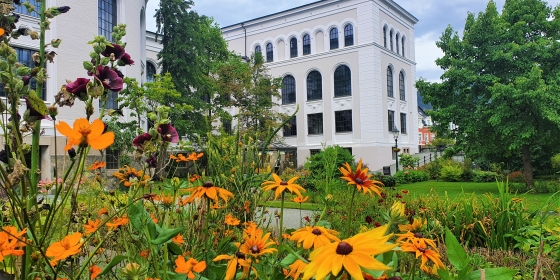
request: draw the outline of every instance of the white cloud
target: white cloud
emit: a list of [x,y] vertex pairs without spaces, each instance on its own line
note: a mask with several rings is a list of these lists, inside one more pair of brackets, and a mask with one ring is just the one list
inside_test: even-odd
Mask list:
[[422,76],[426,78],[423,74],[425,72],[431,72],[432,76],[434,72],[438,72],[443,73],[440,67],[435,64],[435,60],[443,56],[443,52],[435,45],[435,41],[439,39],[440,34],[434,32],[430,32],[419,37],[415,38],[415,55],[417,64],[416,68],[418,77]]

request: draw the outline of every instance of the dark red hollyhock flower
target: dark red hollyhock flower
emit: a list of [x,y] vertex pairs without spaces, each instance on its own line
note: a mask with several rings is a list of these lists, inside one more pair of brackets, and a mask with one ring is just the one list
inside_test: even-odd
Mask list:
[[152,138],[150,134],[148,133],[143,133],[145,134],[138,135],[133,141],[133,145],[137,147],[139,147],[143,146],[146,141],[150,141]]
[[27,108],[29,111],[29,116],[36,118],[37,120],[41,120],[46,118],[46,115],[41,115],[32,105],[29,101],[27,97],[24,97],[26,104]]
[[366,221],[368,224],[372,224],[373,223],[373,219],[369,216],[366,216]]
[[69,11],[70,9],[70,7],[68,6],[60,6],[62,7],[58,7],[57,10],[61,13],[65,13]]
[[116,69],[114,69],[114,70],[120,78],[124,79],[124,75],[120,70]]
[[31,77],[29,76],[24,76],[23,75],[22,80],[24,84],[24,86],[29,84]]
[[160,124],[158,127],[158,131],[162,137],[162,140],[173,143],[178,143],[179,137],[178,138],[178,133],[174,127],[169,124]]
[[116,60],[120,59],[126,54],[125,50],[122,46],[115,44],[111,45],[113,46],[106,46],[105,50],[101,53],[102,55],[106,57],[110,57],[111,53],[113,53]]
[[87,86],[90,81],[90,79],[86,78],[77,78],[77,80],[73,82],[66,85],[66,91],[67,91],[77,96],[81,99],[87,98]]
[[122,91],[123,87],[123,79],[119,77],[117,73],[109,67],[107,66],[98,66],[97,69],[97,74],[94,75],[95,79],[96,78],[103,84],[104,88],[117,92],[118,92]]
[[120,64],[127,65],[134,65],[134,61],[133,61],[128,53],[125,53],[120,59]]
[[153,153],[151,156],[146,159],[146,162],[150,168],[156,168],[157,166],[157,159],[155,155]]

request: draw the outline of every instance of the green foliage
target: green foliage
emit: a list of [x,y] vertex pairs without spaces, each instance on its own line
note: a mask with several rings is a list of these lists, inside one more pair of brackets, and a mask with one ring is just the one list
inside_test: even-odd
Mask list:
[[409,154],[399,154],[399,163],[403,168],[412,167],[417,167],[420,160],[420,158]]
[[463,172],[463,168],[462,167],[455,164],[447,164],[449,165],[444,165],[441,170],[441,174],[440,179],[447,182],[457,182],[461,181]]
[[472,178],[474,182],[494,182],[501,179],[501,175],[500,177],[496,172],[490,171],[474,170],[473,173],[473,178]]
[[407,184],[416,182],[420,182],[429,180],[429,174],[426,172],[422,170],[411,169],[408,169],[404,170],[400,170],[393,176],[397,184]]
[[385,175],[384,175],[380,172],[378,172],[373,174],[372,179],[375,180],[379,181],[383,183],[385,188],[392,187],[396,186],[397,183],[395,178],[393,176]]
[[559,153],[555,155],[551,158],[551,163],[554,170],[558,173],[560,173],[560,153]]
[[443,165],[442,162],[444,161],[441,159],[437,159],[424,165],[419,168],[420,170],[424,170],[425,171],[429,174],[430,178],[431,179],[436,180],[440,178],[441,174],[441,169]]
[[355,166],[354,161],[355,161],[353,155],[347,150],[337,145],[333,145],[325,148],[318,153],[313,155],[308,158],[304,165],[306,169],[308,169],[314,178],[337,178],[343,175],[339,172],[339,167],[343,166],[345,163],[349,163],[351,166]]

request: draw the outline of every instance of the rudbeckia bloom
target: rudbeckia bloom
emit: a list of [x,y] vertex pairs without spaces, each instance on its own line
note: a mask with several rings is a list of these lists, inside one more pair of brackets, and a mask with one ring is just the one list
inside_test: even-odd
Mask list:
[[144,184],[151,178],[142,171],[139,171],[134,168],[129,167],[131,166],[126,165],[124,168],[120,168],[118,172],[113,173],[113,176],[118,178],[120,180],[119,183],[123,183],[125,187],[129,187],[132,185],[132,181],[137,180]]
[[261,231],[254,228],[250,232],[246,237],[244,243],[239,247],[239,251],[244,254],[256,257],[263,256],[261,255],[272,253],[277,251],[277,249],[268,247],[275,244],[275,242],[269,239],[271,232],[268,233],[263,236]]
[[78,232],[74,233],[65,237],[60,241],[54,243],[49,246],[45,254],[48,257],[54,257],[51,261],[51,265],[56,265],[59,260],[63,260],[67,258],[80,252],[83,242],[80,242],[81,238],[82,238],[82,234]]
[[439,252],[435,243],[433,239],[423,238],[423,235],[420,233],[415,233],[408,231],[410,232],[408,232],[404,234],[397,234],[397,236],[399,236],[396,241],[397,243],[402,241],[403,242],[409,242],[415,244],[417,244],[417,247],[427,248],[427,246],[431,246],[437,252]]
[[86,234],[90,234],[96,232],[99,227],[101,223],[97,218],[95,221],[91,220],[88,220],[88,223],[84,225],[85,233]]
[[325,245],[329,244],[333,241],[340,241],[340,239],[335,236],[339,233],[333,230],[327,229],[321,226],[307,226],[304,228],[299,229],[291,234],[290,240],[299,242],[297,244],[303,244],[303,249],[308,249],[313,246],[315,250],[316,249],[324,246]]
[[422,218],[414,218],[412,224],[410,224],[398,225],[399,230],[402,232],[410,231],[415,232],[419,231],[426,223],[425,221],[423,222],[422,223]]
[[234,256],[226,255],[219,255],[212,260],[215,262],[223,260],[228,260],[227,268],[226,271],[225,280],[230,280],[234,279],[238,268],[243,270],[242,275],[240,279],[248,277],[251,267],[256,277],[257,273],[255,268],[251,266],[251,260],[246,258],[244,254],[238,251]]
[[56,126],[57,130],[64,136],[68,137],[68,142],[65,148],[66,151],[71,149],[73,145],[85,147],[88,145],[95,149],[100,150],[107,148],[114,143],[114,139],[115,137],[113,132],[107,132],[103,133],[105,129],[103,122],[98,119],[94,120],[91,125],[86,118],[80,118],[74,121],[73,128],[71,128],[65,121],[60,121]]
[[298,258],[295,262],[290,265],[289,266],[290,269],[288,273],[286,274],[286,278],[291,277],[294,279],[300,279],[300,276],[307,265],[306,263],[299,259]]
[[363,191],[363,193],[370,193],[375,192],[381,198],[381,187],[378,186],[383,186],[383,182],[369,179],[372,175],[368,172],[368,168],[362,169],[362,160],[361,158],[355,172],[353,172],[351,166],[347,163],[344,164],[344,166],[339,168],[339,169],[343,176],[341,178],[346,181],[348,181],[348,185],[355,185],[358,191]]
[[[442,263],[440,254],[437,251],[429,249],[428,248],[425,243],[418,240],[406,242],[400,245],[402,252],[408,252],[415,253],[415,257],[417,258],[421,257],[421,263],[420,268],[424,270],[428,269],[426,266],[427,261],[430,260],[438,267],[445,268],[445,265]],[[434,248],[436,247],[431,247]]]
[[367,232],[358,234],[352,237],[339,242],[331,243],[313,251],[309,258],[311,261],[305,269],[303,279],[310,279],[315,276],[317,280],[325,279],[330,274],[337,277],[343,268],[350,274],[353,279],[363,280],[362,268],[373,270],[389,270],[391,268],[375,259],[372,255],[378,255],[392,250],[397,245],[391,244],[385,244],[392,235],[384,235],[389,225],[386,225]]
[[302,196],[298,196],[294,198],[293,197],[292,201],[297,203],[301,203],[306,202],[309,198],[309,196],[304,197]]
[[287,181],[283,181],[277,174],[274,173],[272,174],[274,181],[266,181],[262,183],[262,189],[266,191],[275,190],[275,199],[287,189],[290,193],[294,193],[299,196],[302,196],[300,192],[305,192],[305,188],[293,183],[300,177],[294,177]]
[[197,277],[192,273],[194,272],[199,273],[205,270],[206,268],[206,262],[204,261],[198,262],[195,258],[191,258],[187,261],[186,262],[183,256],[179,256],[175,261],[176,267],[175,272],[179,273],[180,274],[185,274],[187,275],[189,279],[193,279]]
[[211,199],[216,203],[218,203],[220,197],[227,204],[229,197],[233,198],[235,196],[230,192],[222,188],[213,185],[213,182],[207,181],[201,186],[195,187],[183,190],[187,192],[192,192],[185,202],[189,203],[193,201],[197,198],[208,197],[206,198]]

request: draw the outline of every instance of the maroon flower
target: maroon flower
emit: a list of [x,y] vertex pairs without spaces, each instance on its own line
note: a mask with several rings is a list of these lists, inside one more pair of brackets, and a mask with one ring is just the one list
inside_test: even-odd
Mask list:
[[153,153],[151,156],[146,159],[146,162],[150,168],[156,168],[157,166],[157,159],[155,155]]
[[30,81],[31,77],[29,76],[24,76],[23,75],[22,80],[24,84],[24,86],[28,85]]
[[117,73],[109,67],[107,66],[98,66],[97,69],[97,74],[93,76],[97,79],[103,84],[104,88],[117,92],[118,92],[122,91],[123,87],[123,79],[119,77]]
[[150,141],[152,138],[150,134],[148,133],[143,133],[145,134],[138,135],[133,141],[133,145],[137,147],[142,147],[146,141]]
[[78,78],[77,80],[73,82],[66,85],[66,91],[67,91],[77,96],[82,100],[88,99],[87,98],[87,86],[90,81],[90,79],[86,78]]
[[133,61],[128,53],[125,53],[120,59],[119,63],[118,64],[122,66],[129,65],[133,65],[134,63],[134,61]]
[[101,53],[102,55],[106,57],[110,57],[111,53],[113,53],[116,60],[120,59],[126,54],[125,50],[122,46],[115,44],[112,45],[114,46],[106,46],[105,50]]
[[158,127],[158,132],[159,132],[161,136],[163,141],[165,141],[173,143],[177,143],[179,139],[178,134],[178,133],[174,127],[169,124],[160,124]]
[[372,217],[368,216],[366,216],[366,218],[365,218],[367,223],[370,224],[374,223],[373,222],[373,221]]
[[114,69],[114,70],[120,78],[124,79],[124,75],[120,70],[116,69]]

